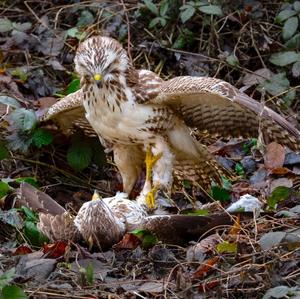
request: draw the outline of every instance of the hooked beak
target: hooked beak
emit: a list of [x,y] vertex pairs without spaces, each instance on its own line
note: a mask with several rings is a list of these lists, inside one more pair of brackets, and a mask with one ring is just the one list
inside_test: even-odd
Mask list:
[[102,83],[102,78],[103,78],[101,74],[98,73],[94,75],[94,79],[99,89],[101,87]]

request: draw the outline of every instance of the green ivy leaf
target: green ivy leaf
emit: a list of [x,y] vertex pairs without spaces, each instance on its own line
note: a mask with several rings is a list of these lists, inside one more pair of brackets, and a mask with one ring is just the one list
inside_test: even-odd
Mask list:
[[24,292],[20,287],[13,285],[11,286],[5,286],[2,290],[0,297],[0,299],[28,299],[27,295]]
[[35,130],[32,137],[32,142],[37,148],[41,148],[42,147],[51,144],[53,140],[53,138],[52,134],[48,131],[44,129],[40,128],[39,128]]
[[13,25],[13,29],[14,29],[18,31],[24,32],[29,30],[30,28],[31,30],[32,24],[33,23],[27,22],[23,23],[19,23],[13,22],[12,25]]
[[19,183],[24,182],[25,182],[37,188],[39,187],[39,184],[37,180],[35,179],[37,178],[31,177],[20,177],[22,178],[18,178],[14,180]]
[[214,199],[219,201],[221,202],[225,202],[230,200],[230,192],[224,188],[221,187],[217,185],[213,185],[211,188],[211,195]]
[[280,202],[286,200],[292,192],[290,188],[283,186],[279,186],[274,189],[269,197],[268,196],[267,202],[269,209],[274,210],[279,201]]
[[205,5],[198,8],[201,12],[202,12],[206,14],[213,15],[222,16],[223,14],[223,12],[220,6],[214,5]]
[[160,11],[160,16],[164,17],[166,15],[169,8],[169,4],[168,0],[164,0],[166,1],[162,1],[160,4],[160,9],[159,13]]
[[28,77],[27,73],[22,70],[23,69],[17,68],[13,70],[12,69],[11,74],[12,76],[16,77],[25,82],[26,80],[27,82]]
[[157,17],[153,19],[152,20],[149,24],[149,28],[154,28],[159,22],[160,24],[160,19],[161,18]]
[[13,280],[15,273],[15,269],[14,267],[10,269],[3,273],[0,277],[0,290],[4,288],[6,286]]
[[11,21],[7,19],[1,18],[0,21],[0,33],[3,33],[11,31],[13,28],[12,22]]
[[229,243],[228,241],[224,241],[220,243],[216,246],[216,251],[219,253],[225,253],[223,252],[230,253],[237,253],[237,244],[235,243]]
[[282,11],[275,17],[275,22],[278,23],[282,23],[289,18],[297,14],[298,13],[294,10],[290,9],[286,9]]
[[24,235],[28,241],[31,245],[40,247],[44,244],[48,242],[48,238],[44,235],[38,230],[36,224],[33,222],[28,220],[24,222]]
[[143,0],[143,1],[148,9],[154,14],[154,15],[159,16],[159,11],[155,4],[151,1],[153,0]]
[[245,173],[244,169],[241,163],[236,163],[235,168],[236,173],[240,176],[243,176]]
[[84,31],[80,31],[77,27],[74,27],[67,30],[67,35],[71,37],[76,38],[80,41],[84,39],[86,37],[86,33]]
[[235,67],[239,65],[239,61],[237,57],[233,54],[226,57],[226,62],[230,65]]
[[23,213],[24,213],[25,217],[26,217],[25,219],[26,221],[30,221],[34,223],[37,223],[39,219],[38,214],[33,211],[29,208],[25,206],[23,206],[17,210]]
[[136,236],[140,239],[142,240],[142,246],[145,248],[153,247],[157,242],[157,237],[147,230],[141,229],[137,229],[131,232],[131,233]]
[[[194,7],[190,5],[186,5],[180,14],[180,16],[182,23],[184,23],[190,19],[192,18],[195,13],[195,9]],[[180,10],[182,8],[181,6]]]
[[298,26],[298,17],[292,17],[288,19],[284,24],[282,33],[284,41],[289,39],[294,35],[297,30]]
[[76,24],[77,27],[90,25],[93,24],[93,23],[95,19],[92,13],[88,10],[84,10],[80,12],[82,13],[81,14]]
[[299,14],[300,10],[300,1],[295,1],[293,4],[293,7]]
[[296,51],[288,51],[284,52],[281,52],[273,54],[270,58],[270,62],[276,65],[281,66],[285,66],[300,60],[300,54],[295,52]]
[[80,79],[76,78],[72,80],[67,87],[66,92],[67,92],[67,96],[68,95],[77,91],[80,89]]
[[299,49],[300,47],[300,33],[298,33],[295,35],[284,44],[288,49]]
[[3,95],[1,96],[0,97],[0,103],[14,108],[21,108],[21,106],[19,102],[15,99],[11,97]]
[[32,110],[28,110],[24,108],[19,108],[12,112],[9,116],[9,120],[12,121],[12,125],[16,128],[21,130],[22,131],[30,131],[34,129],[37,123],[37,118],[35,112]]
[[84,169],[89,166],[92,160],[93,153],[92,148],[90,144],[87,140],[75,140],[69,149],[67,155],[67,160],[69,164],[74,170],[79,171],[83,170]]
[[295,78],[300,76],[300,61],[298,61],[294,63],[292,67],[292,74],[294,78],[295,76]]
[[2,181],[0,181],[0,199],[7,195],[9,192],[10,188],[8,184]]
[[4,142],[0,140],[0,161],[9,157],[9,152],[6,147]]

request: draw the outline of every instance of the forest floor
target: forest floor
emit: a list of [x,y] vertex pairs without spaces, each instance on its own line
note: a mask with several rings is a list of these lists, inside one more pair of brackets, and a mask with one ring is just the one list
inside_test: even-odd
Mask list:
[[[208,196],[195,189],[187,182],[182,182],[173,198],[173,204],[165,203],[164,209],[172,213],[214,216],[247,194],[259,200],[260,208],[256,212],[232,216],[234,221],[232,226],[220,226],[185,244],[166,244],[160,241],[145,245],[139,238],[130,234],[122,244],[104,252],[90,252],[83,245],[63,242],[47,244],[36,227],[39,215],[20,205],[20,183],[25,182],[31,184],[75,214],[84,202],[90,200],[95,189],[104,197],[111,196],[122,189],[121,177],[113,163],[111,154],[105,154],[97,140],[84,137],[80,131],[72,137],[64,136],[54,124],[39,125],[36,119],[59,98],[79,89],[79,80],[74,70],[73,56],[80,41],[97,34],[112,36],[122,43],[132,58],[135,67],[149,69],[166,79],[181,75],[218,77],[230,83],[284,116],[299,129],[299,90],[300,60],[298,51],[300,46],[299,16],[300,1],[282,4],[282,1],[211,1],[213,5],[204,2],[133,0],[107,1],[1,1],[0,12],[0,264],[0,298],[252,298],[300,298],[300,155],[274,143],[259,151],[257,136],[247,140],[209,136],[203,131],[198,136],[223,165],[235,173],[237,178],[234,182],[224,181],[224,186]],[[141,177],[134,190],[137,195],[145,178]]]

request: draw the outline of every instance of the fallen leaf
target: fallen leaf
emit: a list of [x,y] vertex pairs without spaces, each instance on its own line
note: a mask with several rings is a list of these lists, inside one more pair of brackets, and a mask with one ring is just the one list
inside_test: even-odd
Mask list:
[[31,248],[25,245],[22,245],[18,247],[13,254],[13,256],[20,255],[24,255],[29,253],[33,253],[32,252]]
[[203,239],[198,243],[188,248],[187,253],[187,260],[190,261],[198,261],[203,262],[204,258],[205,258],[205,254],[213,252],[216,246],[219,242],[221,242],[220,236],[217,234],[213,234]]
[[217,280],[213,280],[213,281],[202,283],[204,284],[200,284],[198,288],[199,292],[207,292],[207,291],[212,289],[219,285],[219,281]]
[[122,240],[113,246],[113,248],[118,250],[125,249],[134,249],[138,247],[142,242],[138,237],[133,234],[129,233],[128,233],[126,234],[125,234]]
[[275,246],[278,246],[286,236],[286,232],[282,232],[278,231],[279,232],[271,232],[264,234],[261,238],[259,242],[262,249],[264,250],[268,250]]
[[139,291],[150,293],[159,293],[163,292],[164,288],[164,284],[161,282],[146,282],[139,287]]
[[195,279],[202,279],[210,272],[214,270],[215,270],[215,266],[219,261],[219,256],[218,258],[217,256],[207,260],[197,268],[197,270],[193,273],[192,278]]
[[241,230],[240,221],[240,214],[238,214],[238,216],[236,218],[234,223],[229,232],[229,235],[234,236],[238,235],[239,234]]
[[285,157],[285,150],[283,146],[275,142],[271,142],[273,143],[268,144],[266,148],[266,153],[264,157],[264,163],[266,168],[270,170],[277,168],[279,168],[283,166]]
[[43,246],[43,251],[47,258],[51,258],[55,259],[59,257],[64,256],[65,253],[68,249],[68,245],[66,242],[62,241],[59,241],[53,244],[47,244]]

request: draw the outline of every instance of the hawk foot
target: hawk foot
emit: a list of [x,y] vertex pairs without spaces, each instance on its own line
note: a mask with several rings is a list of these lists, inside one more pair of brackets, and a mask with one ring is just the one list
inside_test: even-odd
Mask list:
[[147,148],[146,153],[145,164],[146,162],[146,181],[152,182],[151,181],[152,175],[152,171],[153,167],[158,160],[162,157],[162,153],[156,154],[158,155],[153,155],[152,150],[151,152],[151,148],[150,144]]
[[155,186],[147,193],[146,198],[146,203],[147,205],[150,210],[155,208],[155,199],[156,193],[158,189],[158,188],[159,187]]

